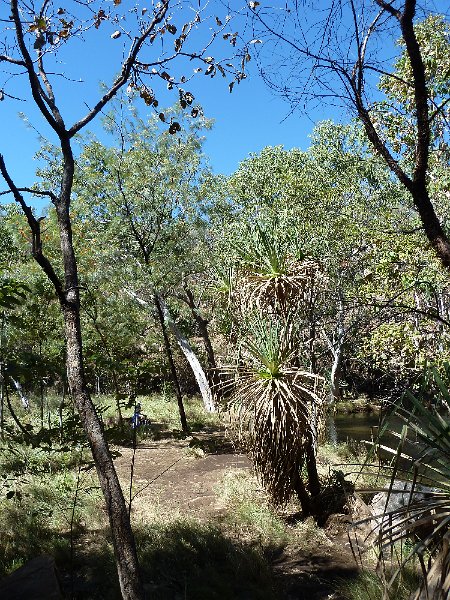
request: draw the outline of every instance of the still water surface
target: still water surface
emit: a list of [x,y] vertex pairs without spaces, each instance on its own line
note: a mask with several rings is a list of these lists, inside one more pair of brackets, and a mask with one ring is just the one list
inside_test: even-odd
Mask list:
[[[327,438],[332,443],[346,442],[349,441],[360,442],[364,440],[370,440],[377,435],[380,422],[380,413],[374,413],[361,412],[353,414],[343,414],[329,415],[327,419]],[[399,418],[391,417],[389,425],[389,429],[395,432],[401,431],[403,423]],[[387,433],[386,437],[394,439],[395,436]]]

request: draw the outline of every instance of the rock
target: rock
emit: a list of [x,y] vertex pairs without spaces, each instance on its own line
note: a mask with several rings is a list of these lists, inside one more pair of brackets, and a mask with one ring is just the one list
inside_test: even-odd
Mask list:
[[388,496],[388,489],[375,495],[372,500],[370,507],[373,517],[373,527],[374,533],[379,533],[382,526],[389,527],[395,526],[404,520],[404,513],[397,516],[397,511],[400,511],[410,503],[414,504],[416,502],[423,501],[440,491],[436,489],[420,485],[415,485],[411,499],[411,494],[412,486],[411,482],[407,482],[395,480],[393,484],[391,493]]
[[371,511],[374,516],[398,510],[408,505],[411,500],[413,502],[425,499],[428,495],[436,493],[437,489],[427,487],[419,485],[415,485],[412,499],[410,499],[412,486],[411,482],[407,482],[395,480],[392,486],[392,490],[388,498],[388,490],[380,492],[374,496],[370,504]]
[[63,600],[54,560],[52,556],[43,555],[33,559],[1,581],[0,582],[0,598],[3,600]]

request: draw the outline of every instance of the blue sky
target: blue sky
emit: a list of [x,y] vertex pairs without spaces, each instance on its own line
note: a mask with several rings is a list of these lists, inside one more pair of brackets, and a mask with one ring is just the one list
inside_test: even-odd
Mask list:
[[[308,138],[317,120],[339,117],[339,113],[331,112],[329,107],[325,106],[308,115],[297,113],[289,116],[289,105],[269,90],[257,73],[253,73],[230,93],[225,79],[210,79],[202,75],[188,87],[195,93],[195,101],[202,105],[206,116],[214,120],[214,128],[207,133],[205,150],[216,173],[228,174],[234,171],[240,162],[253,152],[258,152],[266,146],[283,145],[287,148],[297,147],[306,148],[309,144]],[[25,102],[15,102],[7,99],[0,104],[0,118],[2,126],[0,149],[17,184],[21,186],[30,186],[35,180],[36,161],[32,157],[39,147],[39,134],[54,140],[54,136],[35,109],[30,98]],[[101,127],[99,118],[88,127],[90,131],[99,132]],[[73,113],[73,107],[76,103],[76,96],[65,105],[66,111]],[[144,116],[146,107],[143,102],[139,102],[140,111]],[[98,89],[99,85],[94,85],[92,95]],[[23,119],[18,113],[24,113],[28,119]],[[174,92],[173,97],[174,102],[177,97]]]
[[[215,172],[229,174],[251,153],[256,153],[266,146],[282,145],[286,148],[299,147],[305,149],[309,144],[308,137],[317,121],[330,118],[336,120],[349,117],[326,105],[318,105],[313,111],[289,114],[289,105],[270,91],[258,75],[253,60],[249,64],[249,77],[234,87],[233,94],[228,92],[228,80],[218,75],[213,79],[201,73],[184,86],[194,93],[196,102],[201,104],[207,117],[214,119],[215,125],[207,135],[205,151]],[[87,111],[87,107],[94,105],[99,96],[99,81],[111,82],[128,47],[126,37],[110,38],[118,24],[104,22],[98,30],[92,29],[84,34],[83,39],[72,39],[58,56],[58,61],[50,66],[57,75],[52,79],[66,123],[70,125]],[[10,77],[3,75],[0,80],[0,86],[5,92],[21,99],[16,101],[7,96],[0,104],[0,117],[2,128],[0,151],[16,184],[21,187],[30,186],[35,180],[36,161],[32,158],[39,147],[39,133],[53,142],[57,141],[35,107],[28,90],[26,79],[22,76]],[[159,97],[161,106],[168,106],[177,99],[176,90],[169,94],[164,88]],[[223,15],[224,5],[220,0],[211,0],[211,15]],[[208,27],[201,25],[192,44],[201,44],[208,33]],[[217,53],[233,51],[228,42],[221,41]],[[87,128],[97,134],[101,128],[99,117]],[[7,3],[1,3],[0,19],[6,17]],[[18,115],[19,111],[27,116],[28,126]],[[145,104],[140,100],[140,111],[144,117]],[[183,67],[192,71],[192,65],[186,62]],[[18,73],[14,66],[10,72]],[[0,190],[6,188],[0,184]]]

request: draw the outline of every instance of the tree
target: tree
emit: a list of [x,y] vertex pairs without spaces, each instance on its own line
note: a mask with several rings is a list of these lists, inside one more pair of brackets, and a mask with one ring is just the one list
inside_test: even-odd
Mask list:
[[[446,114],[449,98],[449,87],[433,77],[437,72],[429,44],[425,44],[416,27],[418,12],[423,17],[429,16],[433,8],[432,3],[422,3],[419,10],[416,0],[406,0],[390,2],[383,0],[342,0],[330,3],[324,20],[322,5],[318,14],[312,7],[306,13],[297,2],[288,2],[285,8],[277,11],[260,7],[260,3],[250,3],[250,10],[256,37],[265,42],[260,50],[254,45],[261,71],[271,86],[285,95],[295,108],[310,99],[336,101],[350,108],[359,118],[374,149],[409,194],[418,213],[426,236],[446,269],[450,269],[450,242],[432,200],[430,170],[430,151],[441,141],[432,135],[434,126]],[[407,88],[408,113],[411,117],[410,144],[407,149],[398,146],[386,133],[376,104],[379,99],[376,75],[383,75],[382,92],[389,86]],[[393,44],[395,37],[401,37],[403,72],[386,71],[385,49]],[[394,119],[405,106],[404,98],[395,97],[395,90],[384,107]],[[276,47],[273,55],[280,59],[276,66],[269,54]],[[284,52],[289,52],[290,60],[286,64]]]
[[[255,223],[251,243],[244,248],[235,272],[234,312],[240,306],[240,335],[239,356],[236,367],[230,370],[234,378],[231,405],[246,427],[255,466],[275,503],[284,504],[294,492],[298,495],[304,515],[317,514],[320,510],[316,502],[321,490],[316,461],[318,434],[322,414],[323,400],[321,378],[302,367],[302,348],[299,321],[303,306],[308,300],[310,288],[315,288],[320,277],[320,266],[313,261],[291,253],[278,237],[275,229]],[[307,485],[302,474],[303,466],[307,473]]]
[[312,144],[308,151],[267,148],[243,162],[229,182],[230,214],[221,227],[217,242],[222,257],[228,257],[231,263],[240,250],[250,251],[258,246],[245,230],[257,220],[275,230],[286,252],[309,256],[320,263],[326,283],[313,290],[296,319],[301,319],[304,359],[312,370],[330,379],[332,398],[339,399],[345,364],[353,364],[361,333],[373,331],[375,324],[388,321],[390,306],[376,315],[375,299],[389,301],[396,294],[400,294],[403,284],[411,287],[415,261],[405,269],[404,280],[374,281],[370,284],[370,274],[381,272],[380,264],[386,264],[387,254],[391,253],[390,261],[394,263],[403,244],[416,249],[416,238],[402,236],[394,248],[391,234],[402,221],[405,229],[416,227],[416,218],[405,203],[405,195],[379,159],[370,155],[358,127],[337,125],[325,122],[317,125],[312,136]]
[[[130,522],[120,485],[98,416],[86,385],[80,317],[80,286],[77,261],[74,249],[72,223],[70,209],[75,170],[73,138],[91,122],[126,85],[140,96],[148,106],[155,108],[159,105],[154,92],[145,82],[150,76],[178,89],[180,100],[186,107],[193,103],[192,95],[181,87],[180,82],[186,82],[187,76],[174,77],[168,73],[171,63],[180,56],[197,60],[209,76],[225,69],[209,55],[210,39],[200,45],[202,49],[188,49],[188,39],[201,19],[202,7],[194,8],[194,18],[185,22],[180,31],[173,22],[178,5],[171,14],[172,3],[168,0],[158,3],[154,9],[139,13],[122,7],[120,1],[112,4],[100,1],[88,4],[78,3],[62,8],[45,0],[39,9],[17,0],[11,0],[2,20],[5,25],[2,32],[0,61],[10,81],[9,72],[25,74],[29,93],[43,121],[57,139],[61,154],[59,184],[54,190],[23,189],[14,182],[7,168],[4,157],[0,154],[0,171],[14,199],[21,207],[27,219],[32,241],[32,254],[54,287],[64,318],[67,354],[67,369],[69,385],[91,448],[109,516],[121,591],[124,598],[142,598],[144,594]],[[67,92],[58,86],[58,78],[68,83],[77,79],[73,71],[82,66],[75,53],[70,64],[72,72],[61,73],[59,59],[62,54],[83,36],[97,41],[107,25],[116,29],[109,37],[116,40],[123,32],[130,41],[126,58],[117,63],[118,74],[86,112],[71,125],[67,124],[64,96]],[[41,232],[41,223],[25,200],[25,195],[31,192],[49,198],[55,207],[60,237],[63,277],[45,253]],[[162,53],[154,49],[155,40],[176,35],[174,42],[163,45]],[[175,120],[169,123],[169,131],[174,134],[181,128]],[[13,98],[3,83],[1,98]],[[230,27],[225,18],[223,28]]]
[[[183,124],[183,131],[175,138],[162,130],[156,117],[145,123],[135,117],[134,121],[116,123],[117,113],[109,115],[107,122],[109,130],[115,122],[116,147],[108,148],[96,141],[87,144],[79,160],[79,173],[76,185],[78,220],[102,219],[92,246],[103,266],[101,270],[105,279],[105,264],[115,265],[107,277],[113,277],[119,284],[117,293],[126,294],[141,302],[142,306],[154,305],[162,330],[184,428],[186,424],[181,394],[166,328],[170,329],[187,359],[197,380],[207,411],[213,407],[210,387],[199,361],[171,315],[165,297],[174,295],[174,290],[181,289],[186,276],[202,270],[199,247],[205,226],[203,215],[203,183],[209,174],[201,150],[202,142],[201,131],[210,124],[202,117],[192,119],[177,117]],[[180,106],[164,112],[166,114],[180,113]],[[120,256],[123,260],[121,268],[117,268],[116,258]]]

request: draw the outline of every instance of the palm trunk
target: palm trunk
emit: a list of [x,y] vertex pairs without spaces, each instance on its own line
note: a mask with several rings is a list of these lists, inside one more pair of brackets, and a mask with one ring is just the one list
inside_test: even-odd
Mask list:
[[321,490],[321,486],[319,478],[317,469],[316,450],[314,444],[311,440],[306,451],[306,465],[308,476],[308,488],[311,495],[313,499],[319,495]]
[[304,518],[309,516],[311,513],[311,500],[307,490],[299,474],[297,474],[294,483],[294,489],[296,493],[301,506],[302,511],[302,515]]

